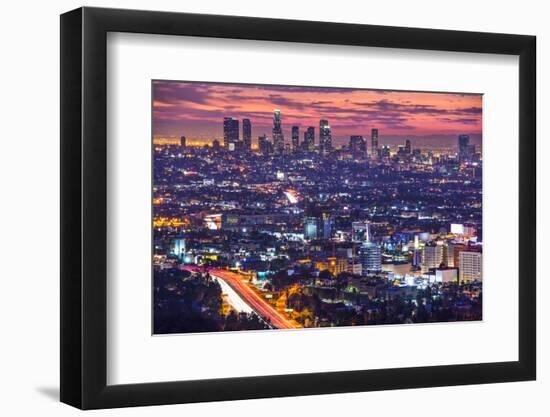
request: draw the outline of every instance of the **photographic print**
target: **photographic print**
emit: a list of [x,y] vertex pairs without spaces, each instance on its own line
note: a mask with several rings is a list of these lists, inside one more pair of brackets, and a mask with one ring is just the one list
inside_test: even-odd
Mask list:
[[153,264],[152,272],[153,334],[170,334],[229,331],[291,329],[471,321],[482,320],[482,95],[462,92],[425,92],[347,88],[241,84],[168,80],[152,80],[152,236]]

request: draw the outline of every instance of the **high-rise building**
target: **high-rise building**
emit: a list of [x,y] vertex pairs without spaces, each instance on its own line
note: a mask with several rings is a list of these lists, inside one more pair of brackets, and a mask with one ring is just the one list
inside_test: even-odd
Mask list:
[[370,273],[375,273],[381,271],[381,250],[380,246],[374,243],[364,243],[360,249],[360,259],[362,275],[366,276]]
[[322,238],[326,240],[330,239],[332,235],[333,221],[333,219],[330,213],[323,213],[321,217],[322,233]]
[[463,251],[459,253],[459,280],[467,282],[475,280],[482,281],[482,253],[476,252]]
[[332,149],[332,144],[331,131],[330,126],[327,120],[320,120],[319,143],[319,149],[321,154],[325,155],[329,153]]
[[370,225],[367,220],[365,223],[365,230],[364,239],[359,251],[360,255],[360,262],[362,266],[361,268],[363,276],[367,276],[370,272],[371,273],[381,272],[381,247],[377,244],[371,241],[371,236]]
[[361,260],[362,267],[362,271],[366,271],[365,275],[371,272],[379,272],[382,270],[381,265],[381,248],[378,244],[370,242],[372,243],[364,244],[361,249],[362,251],[362,262]]
[[252,135],[251,124],[250,119],[246,118],[242,120],[243,136],[243,146],[246,151],[250,151],[252,142]]
[[471,245],[464,243],[453,243],[449,245],[449,256],[448,254],[449,264],[447,265],[454,267],[459,267],[460,259],[460,252],[481,252],[482,248],[480,245]]
[[365,156],[366,152],[366,144],[364,139],[363,136],[359,135],[353,135],[351,136],[350,137],[350,143],[349,145],[350,151],[354,157],[361,157]]
[[235,150],[238,146],[237,144],[239,140],[239,120],[235,118],[229,117],[224,117],[223,128],[224,147],[229,150]]
[[266,156],[272,153],[273,151],[273,146],[268,137],[265,134],[258,137],[258,146],[260,153]]
[[444,242],[442,246],[443,247],[442,264],[445,267],[449,267],[452,261],[450,260],[453,256],[452,252],[452,246],[450,249],[448,243]]
[[374,128],[371,131],[371,159],[377,159],[378,157],[378,129]]
[[319,219],[316,217],[304,217],[304,222],[303,220],[304,228],[304,236],[305,240],[314,240],[318,238],[319,234],[320,225],[319,224]]
[[284,137],[281,125],[281,113],[279,109],[274,109],[273,123],[272,136],[274,151],[277,154],[282,154],[284,150]]
[[411,153],[411,141],[408,139],[406,139],[404,149],[405,154],[410,155]]
[[310,152],[314,151],[315,145],[314,139],[315,133],[314,135],[315,128],[313,127],[308,127],[304,135],[303,149],[306,151],[310,151]]
[[281,114],[280,109],[274,109],[273,122],[273,129],[277,131],[277,132],[281,131],[282,127],[281,126]]
[[420,246],[419,239],[418,235],[415,235],[414,238],[413,250],[412,265],[413,267],[418,268],[421,266],[422,262],[422,253],[420,249]]
[[181,136],[180,139],[180,146],[184,148],[186,147],[186,138],[185,136]]
[[292,152],[297,152],[299,147],[299,126],[292,126],[291,134],[292,142]]
[[469,144],[466,149],[466,153],[465,157],[467,161],[472,161],[476,153],[476,148],[474,144]]
[[218,151],[220,148],[220,141],[216,139],[212,142],[212,146],[215,151]]
[[423,247],[422,252],[422,272],[426,272],[432,268],[439,268],[443,261],[444,250],[443,249],[443,245],[439,244],[428,244]]
[[458,136],[458,157],[460,162],[463,162],[468,160],[469,159],[468,154],[469,156],[469,149],[471,149],[469,143],[470,138],[469,135],[462,134]]

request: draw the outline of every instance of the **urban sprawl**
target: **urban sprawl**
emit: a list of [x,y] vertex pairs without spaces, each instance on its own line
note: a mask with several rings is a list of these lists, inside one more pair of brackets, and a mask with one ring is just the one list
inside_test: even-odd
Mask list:
[[371,128],[368,136],[352,135],[346,145],[334,146],[329,120],[320,120],[318,126],[292,126],[290,139],[283,134],[281,111],[275,110],[270,134],[263,134],[253,141],[250,119],[223,118],[223,137],[201,146],[189,146],[184,135],[178,144],[154,144],[153,224],[154,232],[153,252],[154,334],[239,330],[278,329],[482,320],[482,156],[468,135],[457,133],[456,146],[438,151],[413,146],[414,139],[406,139],[397,147],[384,144],[377,128]]

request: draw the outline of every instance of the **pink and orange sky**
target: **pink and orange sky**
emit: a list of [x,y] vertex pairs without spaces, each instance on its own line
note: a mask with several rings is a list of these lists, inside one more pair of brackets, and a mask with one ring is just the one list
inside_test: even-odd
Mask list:
[[339,88],[233,84],[167,81],[153,81],[153,135],[155,139],[187,137],[189,142],[206,143],[223,137],[223,117],[250,118],[252,124],[253,144],[263,132],[270,136],[274,109],[280,109],[285,140],[290,140],[290,130],[293,125],[300,125],[300,142],[304,131],[309,126],[314,126],[317,137],[320,119],[327,119],[332,129],[333,141],[337,144],[347,143],[349,136],[357,134],[369,137],[371,128],[378,128],[380,137],[418,137],[422,138],[455,137],[459,134],[469,134],[479,138],[482,130],[482,94],[470,94],[413,92]]

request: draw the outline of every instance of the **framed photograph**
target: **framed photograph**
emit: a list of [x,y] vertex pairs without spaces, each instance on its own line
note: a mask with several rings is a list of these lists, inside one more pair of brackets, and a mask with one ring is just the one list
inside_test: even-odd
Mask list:
[[535,150],[535,37],[529,36],[241,17],[94,8],[85,7],[61,15],[61,402],[86,409],[534,380],[536,375],[535,258],[536,239]]

